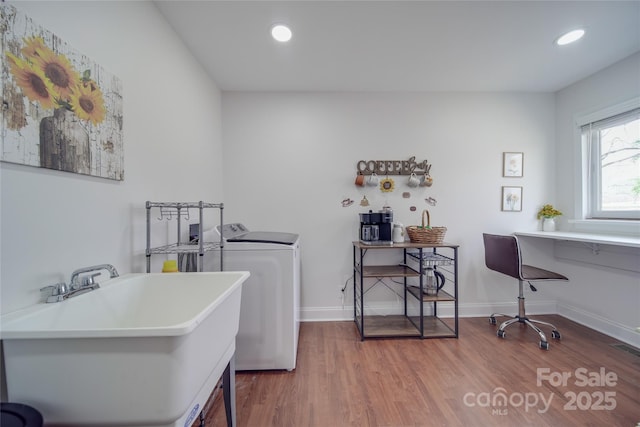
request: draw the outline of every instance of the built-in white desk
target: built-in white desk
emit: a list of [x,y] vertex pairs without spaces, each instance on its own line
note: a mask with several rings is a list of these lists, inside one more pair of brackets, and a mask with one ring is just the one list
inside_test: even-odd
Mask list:
[[[550,239],[555,240],[554,246],[554,257],[561,259],[583,262],[621,270],[629,271],[636,275],[640,272],[640,250],[640,238],[624,236],[560,231],[551,232],[535,231],[521,231],[513,233],[517,236]],[[581,323],[594,326],[599,330],[614,336],[623,336],[625,341],[631,343],[638,343],[635,333],[625,327],[616,330],[617,326],[611,329],[609,321],[603,323],[590,315],[586,316],[576,311],[571,314],[572,309],[568,308],[569,313],[562,314],[570,318],[577,319],[582,318]],[[577,242],[589,247],[591,251],[585,248],[581,249],[575,245],[563,242]],[[625,297],[638,299],[637,287],[635,294],[624,294]],[[600,251],[600,245],[608,246]],[[635,331],[640,332],[640,327],[636,327]],[[610,248],[614,245],[618,248]],[[566,248],[567,245],[572,247]]]
[[612,235],[593,234],[589,233],[572,232],[556,231],[552,232],[534,231],[519,231],[514,233],[515,235],[520,236],[543,238],[556,240],[575,241],[595,245],[603,244],[604,245],[623,246],[636,248],[640,248],[640,238]]

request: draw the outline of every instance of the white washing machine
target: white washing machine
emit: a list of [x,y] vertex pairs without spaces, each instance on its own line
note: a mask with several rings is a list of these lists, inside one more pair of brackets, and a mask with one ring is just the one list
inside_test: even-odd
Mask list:
[[[236,339],[235,370],[294,370],[296,365],[300,316],[300,250],[299,235],[291,233],[271,232],[251,232],[241,223],[222,225],[222,233],[224,241],[223,269],[227,271],[241,270],[250,272],[250,277],[243,283],[239,331]],[[219,252],[213,251],[205,254],[204,271],[219,271]],[[202,234],[206,241],[219,241],[219,226]]]

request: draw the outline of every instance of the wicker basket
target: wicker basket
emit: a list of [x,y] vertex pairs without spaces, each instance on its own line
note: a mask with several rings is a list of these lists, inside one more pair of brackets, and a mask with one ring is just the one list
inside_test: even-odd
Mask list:
[[[430,227],[430,215],[428,210],[424,210],[422,214],[422,226],[407,226],[407,232],[411,242],[415,243],[436,244],[440,244],[443,242],[447,227]],[[425,214],[427,222],[425,226]]]

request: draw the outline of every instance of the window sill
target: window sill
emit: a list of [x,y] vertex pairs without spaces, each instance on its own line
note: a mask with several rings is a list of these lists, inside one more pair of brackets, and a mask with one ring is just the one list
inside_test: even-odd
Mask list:
[[567,221],[571,230],[567,230],[583,233],[587,233],[604,234],[608,235],[612,234],[632,238],[640,238],[640,221],[634,220],[609,220],[583,219],[579,220],[575,219]]

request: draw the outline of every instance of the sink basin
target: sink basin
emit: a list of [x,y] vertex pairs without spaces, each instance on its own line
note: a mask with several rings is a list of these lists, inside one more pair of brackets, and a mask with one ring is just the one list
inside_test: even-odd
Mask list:
[[209,272],[205,273],[183,273],[129,274],[100,283],[100,288],[59,303],[43,304],[2,316],[0,320],[9,400],[30,405],[42,413],[46,425],[182,426],[191,424],[202,408],[235,351],[235,337],[238,331],[242,283],[249,277],[249,272]]

